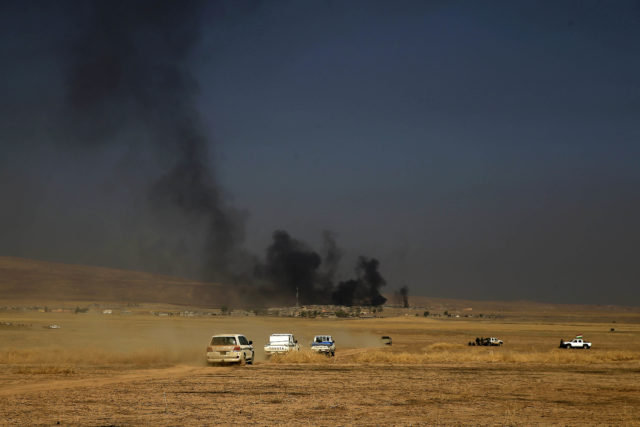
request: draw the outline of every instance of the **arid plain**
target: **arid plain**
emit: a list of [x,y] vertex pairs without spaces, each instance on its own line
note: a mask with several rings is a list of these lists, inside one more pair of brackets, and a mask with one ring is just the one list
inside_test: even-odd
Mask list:
[[[350,319],[219,316],[211,317],[156,316],[150,313],[155,309],[179,311],[185,307],[140,306],[106,315],[99,310],[76,314],[13,310],[0,311],[0,416],[3,424],[79,425],[194,425],[221,424],[404,425],[413,424],[443,425],[460,424],[487,425],[640,425],[640,313],[635,310],[598,309],[586,310],[577,306],[542,306],[523,303],[515,309],[491,315],[491,306],[484,307],[485,315],[469,317],[425,317],[416,310],[385,309],[383,318]],[[208,367],[204,362],[204,350],[211,334],[239,331],[255,342],[257,362],[251,367]],[[271,332],[293,332],[306,349],[313,334],[326,333],[334,335],[339,350],[333,360],[306,351],[280,359],[266,361],[261,350]],[[578,333],[594,343],[591,350],[558,350],[559,338],[570,339]],[[506,342],[503,347],[473,347],[466,344],[478,336],[497,336]],[[382,346],[380,336],[392,336],[393,346]],[[59,329],[48,329],[51,324],[61,325]]]

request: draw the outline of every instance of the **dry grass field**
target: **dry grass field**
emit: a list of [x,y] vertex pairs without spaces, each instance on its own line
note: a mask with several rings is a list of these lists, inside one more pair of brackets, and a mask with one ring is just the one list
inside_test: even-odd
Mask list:
[[[84,425],[188,425],[221,424],[403,425],[414,424],[441,425],[640,425],[640,325],[637,312],[569,312],[566,308],[551,316],[540,316],[536,306],[530,313],[504,314],[496,318],[427,318],[410,315],[371,319],[301,319],[261,317],[157,317],[142,309],[127,315],[88,313],[45,313],[6,310],[0,316],[0,354],[0,416],[3,424]],[[253,340],[258,352],[256,365],[243,367],[207,367],[204,362],[204,349],[212,333],[241,332]],[[330,333],[336,338],[338,349],[335,359],[312,354],[307,351],[267,361],[260,349],[271,332],[293,332],[306,348],[314,333]],[[593,343],[593,350],[561,350],[556,347],[561,337],[568,339],[580,333]],[[497,336],[506,342],[502,347],[471,347],[466,344],[477,336]],[[380,335],[391,335],[394,346],[381,346]],[[61,329],[45,328],[55,322]]]

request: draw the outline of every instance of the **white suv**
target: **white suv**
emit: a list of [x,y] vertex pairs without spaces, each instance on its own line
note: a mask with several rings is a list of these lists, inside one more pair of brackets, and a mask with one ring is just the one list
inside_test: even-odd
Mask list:
[[225,334],[221,335],[214,335],[211,340],[206,352],[206,356],[208,364],[221,363],[227,363],[252,364],[254,360],[254,349],[252,343],[244,335],[236,334]]

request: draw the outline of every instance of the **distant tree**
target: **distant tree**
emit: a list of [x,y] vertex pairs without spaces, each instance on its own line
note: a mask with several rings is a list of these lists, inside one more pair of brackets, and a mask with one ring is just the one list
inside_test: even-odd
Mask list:
[[424,317],[428,317],[430,313],[428,312],[430,311],[425,311],[423,314]]

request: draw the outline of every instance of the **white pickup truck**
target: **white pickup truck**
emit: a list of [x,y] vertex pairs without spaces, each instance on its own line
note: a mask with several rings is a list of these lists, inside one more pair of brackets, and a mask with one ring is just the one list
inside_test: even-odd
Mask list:
[[575,348],[578,349],[578,348],[585,349],[590,349],[592,344],[589,342],[584,341],[582,336],[577,336],[577,337],[570,341],[565,341],[561,339],[560,346],[559,345],[560,348],[571,349]]
[[275,354],[283,354],[292,351],[299,351],[299,347],[298,343],[293,334],[272,334],[269,339],[269,343],[263,347],[267,358]]
[[314,338],[311,344],[311,350],[312,350],[321,354],[325,354],[331,357],[335,355],[335,342],[332,337],[333,336],[327,335],[318,335],[314,337]]

